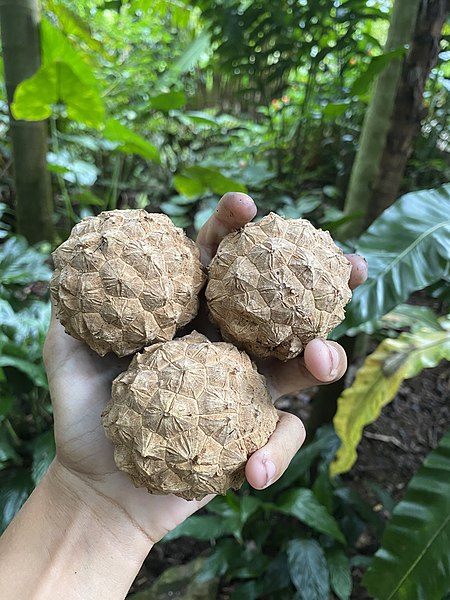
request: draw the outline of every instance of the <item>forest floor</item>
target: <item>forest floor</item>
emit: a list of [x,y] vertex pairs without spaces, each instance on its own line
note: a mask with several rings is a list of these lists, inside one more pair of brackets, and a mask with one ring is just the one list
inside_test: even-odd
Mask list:
[[[424,370],[420,375],[403,383],[394,401],[385,407],[377,421],[366,428],[358,450],[358,461],[346,478],[347,482],[364,496],[376,511],[381,511],[385,517],[389,518],[389,510],[380,503],[380,499],[368,490],[367,482],[379,484],[397,502],[403,497],[410,479],[417,470],[430,450],[434,448],[450,425],[450,362],[444,362],[436,368]],[[166,592],[162,594],[146,593],[153,581],[168,567],[185,564],[194,559],[209,545],[185,538],[172,542],[158,544],[152,551],[135,581],[131,592],[141,592],[134,597],[139,600],[183,600],[187,597],[181,592]],[[297,414],[303,419],[308,414],[309,395],[302,394],[286,398],[283,403],[283,409]],[[360,585],[361,571],[356,567],[353,571],[354,587],[351,600],[367,600],[371,598]],[[358,541],[358,550],[363,554],[372,555],[376,549],[377,540],[369,535]],[[216,596],[205,596],[200,600],[216,600]],[[228,597],[226,592],[220,594],[219,599],[224,600]]]

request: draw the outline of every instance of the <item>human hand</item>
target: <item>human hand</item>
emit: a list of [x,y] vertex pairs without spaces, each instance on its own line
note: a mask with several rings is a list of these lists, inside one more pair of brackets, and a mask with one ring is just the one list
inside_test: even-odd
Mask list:
[[[88,346],[66,334],[53,315],[44,350],[44,359],[47,371],[54,410],[57,456],[52,470],[60,483],[88,503],[101,500],[145,533],[151,545],[206,503],[212,498],[189,502],[172,495],[162,496],[151,495],[143,488],[135,488],[126,474],[119,471],[114,462],[112,445],[105,437],[100,416],[110,397],[112,380],[127,367],[129,360],[113,356],[99,357]],[[334,381],[342,376],[346,368],[345,352],[337,343],[315,340],[306,347],[303,357],[284,363],[274,360],[261,361],[259,367],[266,377],[274,400],[284,394],[315,385]],[[254,488],[262,488],[279,478],[304,440],[304,428],[300,420],[293,415],[279,411],[280,420],[275,431],[266,445],[250,457],[246,469],[247,480]],[[253,201],[247,195],[230,193],[224,196],[213,215],[199,233],[197,241],[201,249],[203,263],[207,264],[214,254],[220,241],[226,234],[243,226],[255,216],[256,208]],[[365,279],[366,269],[364,261],[358,257],[349,257],[353,265],[350,284],[354,287]]]

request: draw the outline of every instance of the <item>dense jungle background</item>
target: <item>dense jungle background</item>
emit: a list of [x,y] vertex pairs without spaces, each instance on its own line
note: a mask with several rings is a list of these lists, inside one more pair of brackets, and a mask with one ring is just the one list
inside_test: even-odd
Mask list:
[[345,321],[331,335],[347,349],[351,365],[345,378],[337,384],[281,399],[279,406],[303,417],[310,437],[281,480],[263,492],[245,487],[215,500],[165,538],[151,553],[129,594],[136,600],[188,599],[303,600],[350,599],[441,600],[450,598],[450,161],[450,33],[448,0],[281,0],[278,4],[257,0],[0,0],[2,55],[0,67],[0,531],[6,527],[44,473],[54,456],[51,407],[41,353],[50,315],[48,284],[52,268],[50,253],[82,218],[116,208],[140,208],[164,213],[193,237],[226,191],[246,191],[256,200],[260,217],[272,210],[288,218],[304,218],[329,231],[345,251],[362,253],[369,263],[369,279],[353,295]]

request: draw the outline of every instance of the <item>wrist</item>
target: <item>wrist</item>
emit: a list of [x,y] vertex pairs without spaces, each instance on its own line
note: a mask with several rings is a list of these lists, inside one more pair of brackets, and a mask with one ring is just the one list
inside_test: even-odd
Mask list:
[[0,564],[0,597],[46,600],[63,597],[67,600],[96,600],[103,597],[112,600],[122,600],[126,595],[152,545],[145,533],[137,527],[121,508],[95,490],[85,481],[67,469],[55,459],[48,471],[0,540],[2,560]]
[[76,515],[81,520],[103,530],[107,537],[118,544],[125,541],[128,546],[128,541],[137,549],[148,554],[154,544],[154,542],[135,519],[114,498],[99,490],[102,486],[95,486],[88,478],[74,472],[62,464],[56,457],[50,466],[46,475],[48,479],[46,483],[51,497],[55,498],[59,509],[69,515]]

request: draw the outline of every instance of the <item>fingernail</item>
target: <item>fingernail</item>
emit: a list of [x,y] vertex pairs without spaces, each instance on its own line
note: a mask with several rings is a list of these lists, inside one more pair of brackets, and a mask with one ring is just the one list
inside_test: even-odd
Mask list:
[[266,475],[266,482],[264,487],[268,487],[272,483],[275,478],[276,472],[276,468],[273,462],[268,460],[264,462],[264,466]]
[[336,349],[333,344],[332,344],[325,342],[326,345],[330,355],[330,359],[331,365],[329,373],[330,378],[332,378],[336,377],[338,370],[340,362],[340,358],[338,353]]

